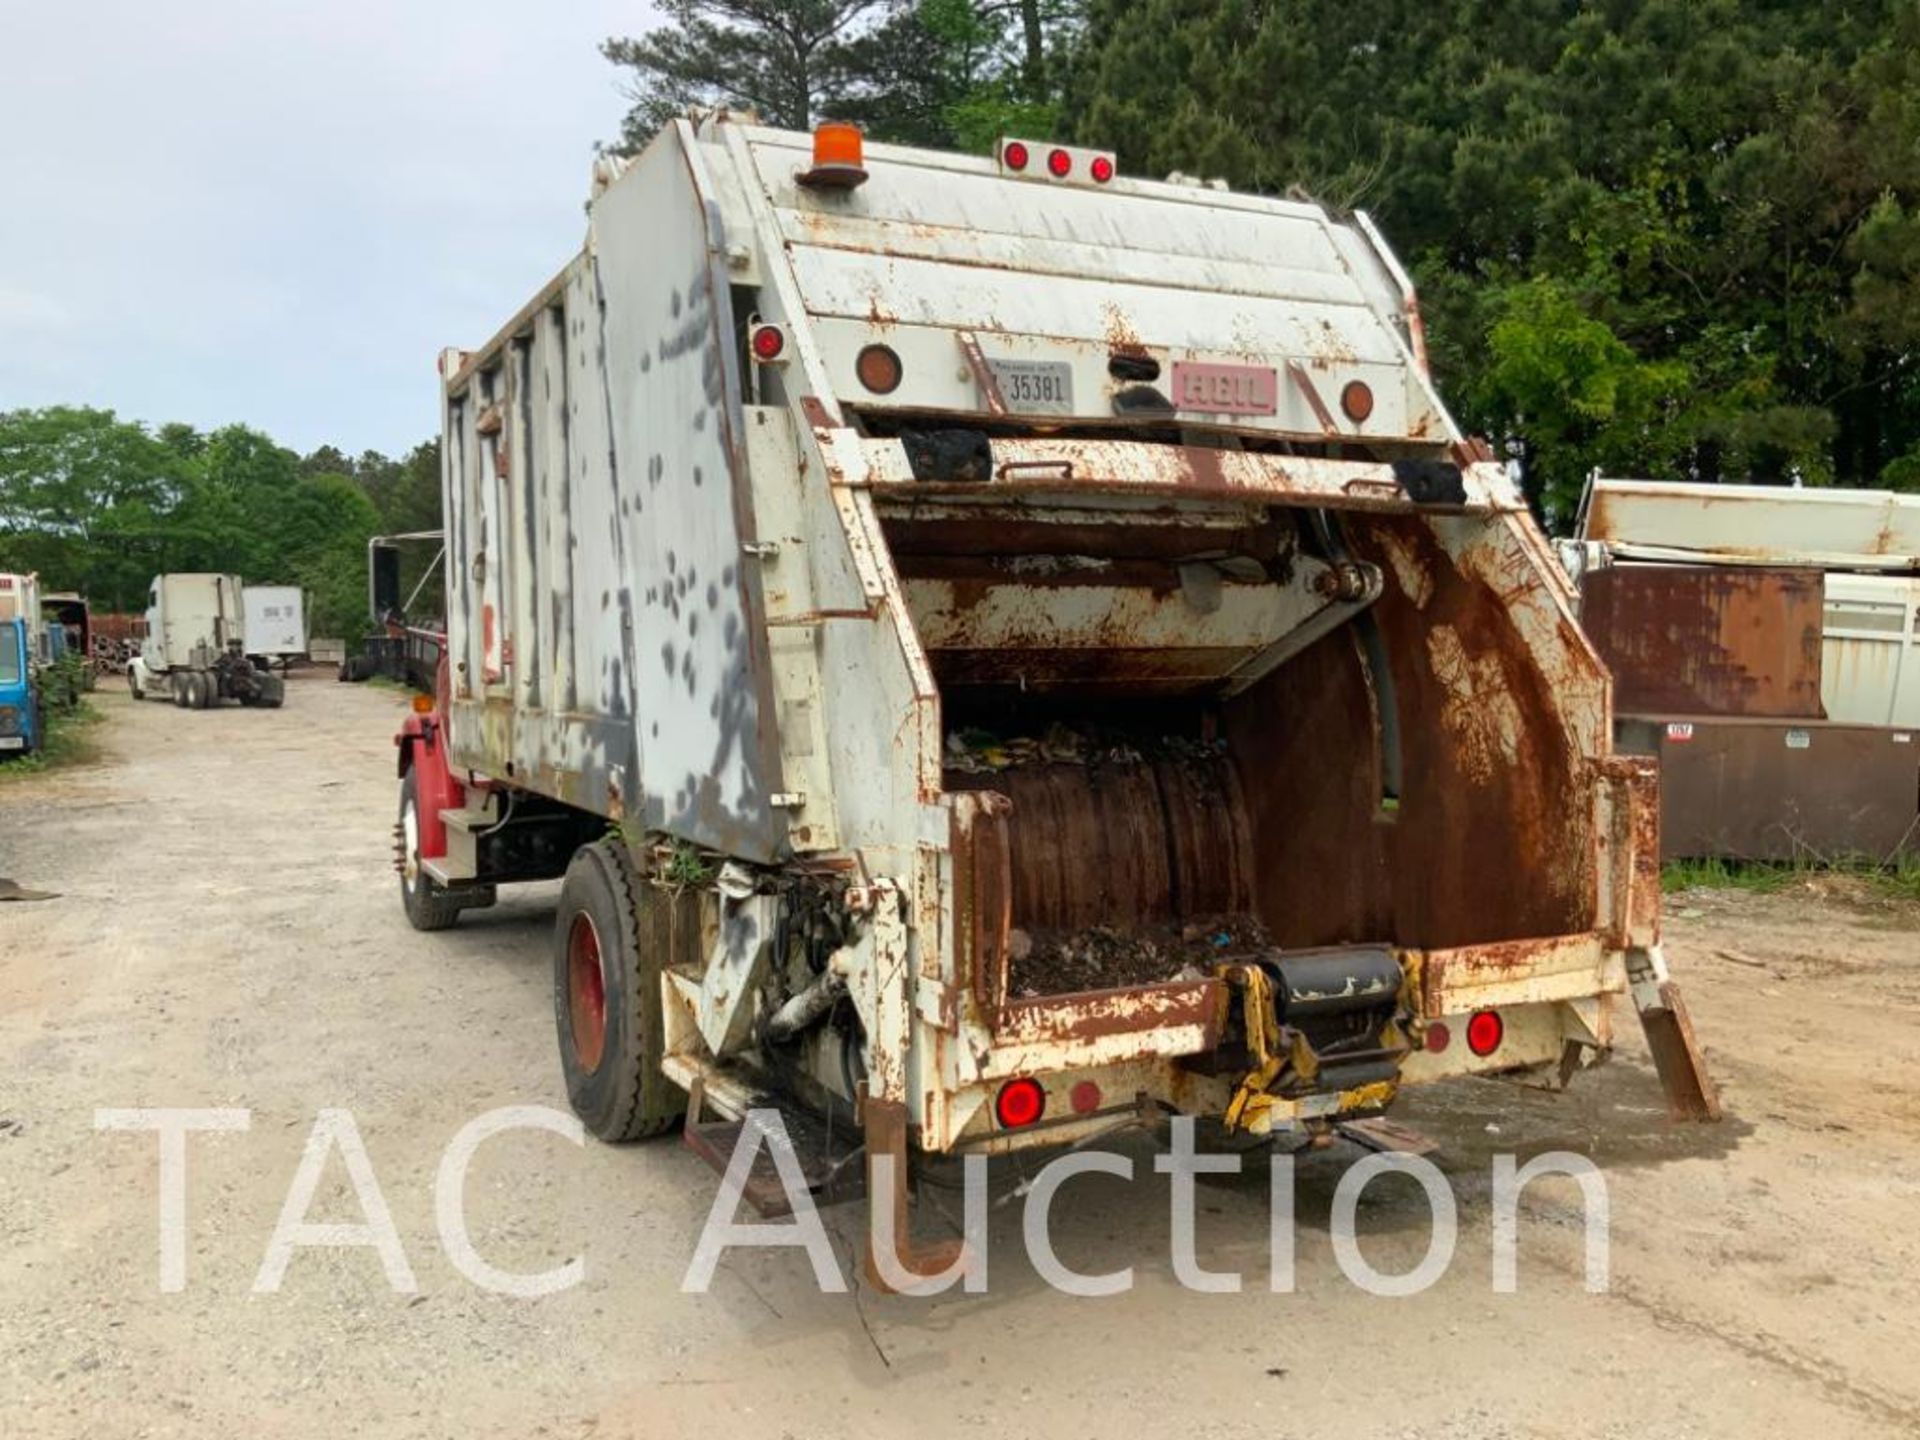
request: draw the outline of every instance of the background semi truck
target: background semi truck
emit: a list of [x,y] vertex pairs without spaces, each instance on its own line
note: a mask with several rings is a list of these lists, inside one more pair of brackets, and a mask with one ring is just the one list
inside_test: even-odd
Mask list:
[[[508,882],[564,875],[553,949],[556,1030],[571,1103],[602,1138],[629,1139],[674,1127],[712,1156],[750,1106],[782,1106],[814,1184],[847,1170],[821,1134],[857,1135],[869,1168],[918,1155],[1070,1143],[1171,1112],[1315,1134],[1386,1109],[1402,1086],[1472,1073],[1535,1071],[1559,1084],[1610,1048],[1615,997],[1632,996],[1675,1114],[1706,1119],[1718,1106],[1659,946],[1656,783],[1652,764],[1612,753],[1608,677],[1574,620],[1570,585],[1504,469],[1461,435],[1431,385],[1413,289],[1370,222],[1314,205],[1120,177],[1107,153],[1009,139],[984,158],[867,145],[846,126],[793,135],[718,116],[670,124],[636,159],[599,163],[585,248],[478,350],[443,355],[447,650],[434,705],[402,729],[396,857],[408,917],[432,930]],[[912,1267],[930,1256],[876,1247],[875,1264]]]
[[246,584],[242,588],[243,635],[246,655],[284,670],[293,660],[306,658],[308,645],[304,593],[299,586]]
[[156,576],[150,589],[146,638],[128,668],[129,687],[133,697],[167,696],[184,708],[208,709],[231,697],[248,706],[278,707],[284,700],[284,680],[269,672],[265,660],[247,653],[241,580],[237,576],[208,573],[175,573]]

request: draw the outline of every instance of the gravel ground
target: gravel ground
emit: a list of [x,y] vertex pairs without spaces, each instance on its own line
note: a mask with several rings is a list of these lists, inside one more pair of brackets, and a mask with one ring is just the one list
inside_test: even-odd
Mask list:
[[[1920,1433],[1920,1321],[1909,1297],[1920,1274],[1920,915],[1834,884],[1779,895],[1689,894],[1674,900],[1668,945],[1731,1112],[1720,1127],[1673,1128],[1630,1018],[1616,1060],[1559,1097],[1486,1081],[1423,1092],[1396,1114],[1437,1139],[1462,1199],[1458,1255],[1438,1285],[1407,1300],[1368,1298],[1341,1278],[1326,1234],[1330,1194],[1357,1152],[1342,1144],[1300,1162],[1297,1293],[1269,1294],[1265,1172],[1203,1181],[1202,1261],[1249,1276],[1237,1296],[1183,1291],[1170,1272],[1165,1184],[1136,1142],[1137,1181],[1075,1180],[1056,1205],[1060,1257],[1082,1270],[1137,1266],[1130,1293],[1080,1301],[1049,1291],[1021,1256],[1017,1204],[995,1215],[990,1294],[928,1301],[817,1292],[798,1251],[733,1252],[704,1296],[678,1287],[715,1190],[712,1174],[674,1141],[617,1149],[524,1132],[491,1140],[474,1161],[466,1204],[476,1245],[497,1266],[533,1271],[583,1256],[584,1282],[543,1300],[490,1295],[461,1278],[436,1239],[432,1181],[446,1141],[473,1115],[500,1104],[560,1105],[546,954],[554,887],[529,887],[439,936],[406,928],[388,867],[397,695],[308,678],[279,712],[190,713],[105,692],[100,764],[0,785],[0,875],[61,897],[0,906],[0,1436],[648,1436],[1085,1435],[1112,1429],[1257,1437],[1741,1436],[1760,1431],[1902,1437]],[[352,1112],[419,1287],[396,1295],[369,1250],[300,1251],[277,1294],[251,1289],[317,1111]],[[1522,1212],[1520,1292],[1491,1293],[1486,1189],[1495,1151],[1587,1153],[1605,1170],[1613,1210],[1610,1290],[1585,1294],[1573,1189],[1542,1183]],[[158,1287],[154,1137],[95,1131],[97,1107],[239,1107],[250,1129],[191,1141],[187,1286],[169,1295]],[[1384,1270],[1410,1268],[1426,1249],[1425,1205],[1395,1181],[1369,1191],[1360,1213],[1365,1254]],[[314,1201],[314,1219],[358,1220],[337,1155]],[[825,1212],[844,1253],[857,1235],[857,1209]]]

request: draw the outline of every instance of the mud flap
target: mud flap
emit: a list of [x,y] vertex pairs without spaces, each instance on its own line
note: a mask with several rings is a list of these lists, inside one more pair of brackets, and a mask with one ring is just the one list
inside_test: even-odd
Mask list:
[[1715,1085],[1708,1074],[1683,997],[1676,982],[1672,981],[1658,946],[1629,952],[1628,963],[1632,994],[1672,1116],[1677,1120],[1710,1122],[1722,1119],[1722,1110]]

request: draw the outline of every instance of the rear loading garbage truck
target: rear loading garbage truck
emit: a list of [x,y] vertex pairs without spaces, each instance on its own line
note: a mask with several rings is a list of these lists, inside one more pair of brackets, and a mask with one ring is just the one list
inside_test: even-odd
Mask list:
[[284,700],[284,679],[271,673],[264,657],[248,655],[242,585],[238,576],[210,573],[175,573],[155,576],[146,613],[148,636],[128,667],[129,688],[135,700],[153,696],[169,697],[182,708],[208,709],[231,697],[244,705],[277,708]]
[[[1608,677],[1574,620],[1570,585],[1504,469],[1460,433],[1431,384],[1413,289],[1371,223],[1308,203],[1121,177],[1108,153],[1009,139],[981,158],[861,143],[843,127],[788,134],[722,114],[668,125],[637,158],[598,164],[585,247],[481,348],[443,354],[447,647],[436,699],[398,733],[400,895],[415,926],[438,929],[509,882],[563,876],[552,954],[557,1039],[570,1102],[595,1134],[620,1141],[675,1128],[709,1154],[750,1106],[786,1110],[795,1136],[858,1130],[868,1168],[923,1156],[1070,1144],[1142,1118],[1176,1113],[1314,1135],[1385,1110],[1404,1087],[1469,1074],[1531,1071],[1558,1085],[1609,1051],[1615,998],[1631,997],[1676,1116],[1712,1118],[1718,1106],[1660,947],[1655,771],[1611,752]],[[834,1157],[797,1141],[809,1183],[827,1185]]]

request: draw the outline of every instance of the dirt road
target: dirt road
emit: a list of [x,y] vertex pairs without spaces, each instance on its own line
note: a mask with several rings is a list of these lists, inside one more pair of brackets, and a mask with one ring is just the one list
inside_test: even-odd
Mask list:
[[[437,1240],[432,1185],[447,1140],[481,1110],[516,1103],[564,1106],[554,1055],[547,949],[552,887],[528,890],[433,937],[406,928],[388,865],[396,695],[314,680],[294,684],[285,711],[194,713],[103,694],[102,764],[0,787],[0,874],[61,897],[0,907],[0,1436],[875,1436],[1165,1434],[1262,1437],[1915,1435],[1920,1418],[1920,914],[1842,893],[1679,896],[1668,940],[1731,1113],[1719,1128],[1672,1128],[1630,1019],[1616,1060],[1559,1097],[1483,1081],[1416,1096],[1398,1116],[1438,1139],[1462,1200],[1458,1255],[1440,1283],[1411,1299],[1369,1298],[1342,1277],[1326,1233],[1332,1189],[1358,1153],[1343,1144],[1300,1161],[1297,1292],[1269,1294],[1265,1163],[1203,1185],[1201,1261],[1248,1277],[1236,1296],[1183,1291],[1169,1265],[1166,1184],[1135,1144],[1136,1180],[1076,1179],[1056,1204],[1060,1258],[1082,1271],[1137,1266],[1132,1290],[1109,1300],[1073,1299],[1047,1289],[1022,1255],[1018,1205],[996,1212],[988,1295],[926,1301],[818,1292],[797,1250],[734,1251],[704,1296],[679,1285],[716,1188],[713,1175],[677,1142],[616,1149],[515,1132],[481,1149],[466,1194],[473,1241],[493,1265],[531,1272],[583,1256],[584,1281],[544,1300],[490,1295],[461,1278]],[[310,1128],[323,1106],[352,1112],[419,1287],[396,1295],[371,1250],[300,1251],[277,1294],[250,1293]],[[1610,1290],[1586,1294],[1574,1189],[1556,1181],[1530,1191],[1521,1217],[1519,1293],[1492,1293],[1487,1193],[1492,1154],[1560,1148],[1593,1156],[1612,1197]],[[186,1288],[158,1289],[156,1138],[94,1129],[98,1107],[233,1107],[249,1112],[249,1130],[191,1140]],[[1410,1269],[1427,1249],[1425,1201],[1393,1180],[1368,1191],[1360,1226],[1366,1257],[1383,1270]],[[314,1220],[360,1220],[337,1155],[313,1205]],[[849,1253],[858,1211],[825,1212]]]

